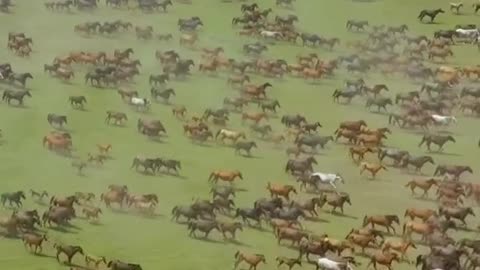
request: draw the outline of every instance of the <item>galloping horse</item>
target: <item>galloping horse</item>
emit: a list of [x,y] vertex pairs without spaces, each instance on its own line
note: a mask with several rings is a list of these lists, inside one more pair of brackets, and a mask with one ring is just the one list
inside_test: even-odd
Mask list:
[[259,86],[253,85],[245,85],[243,91],[246,94],[253,97],[258,98],[262,98],[260,97],[266,98],[266,90],[268,87],[272,87],[273,86],[269,83],[267,82]]
[[418,16],[418,20],[419,18],[421,22],[425,16],[430,17],[430,22],[432,23],[436,16],[441,13],[445,13],[446,12],[442,9],[440,9],[430,10],[425,9],[421,11]]
[[19,105],[23,105],[23,100],[25,96],[32,97],[30,93],[30,91],[26,90],[17,91],[9,90],[5,90],[2,96],[2,100],[6,101],[9,105],[11,104],[11,100],[13,99],[17,100]]
[[236,170],[232,171],[222,170],[218,170],[211,172],[211,173],[208,180],[210,181],[208,182],[212,182],[217,183],[219,179],[220,180],[227,182],[232,183],[237,177],[243,180],[243,177],[240,171]]
[[250,265],[250,269],[256,270],[259,263],[264,262],[262,263],[266,263],[266,260],[264,255],[260,254],[246,254],[239,251],[237,251],[234,256],[235,257],[234,270],[236,270],[239,264],[244,261],[248,264]]
[[246,139],[246,136],[244,132],[240,132],[226,129],[221,129],[216,133],[215,138],[215,139],[219,139],[219,137],[222,142],[227,138],[231,140],[235,143],[236,142],[241,138]]

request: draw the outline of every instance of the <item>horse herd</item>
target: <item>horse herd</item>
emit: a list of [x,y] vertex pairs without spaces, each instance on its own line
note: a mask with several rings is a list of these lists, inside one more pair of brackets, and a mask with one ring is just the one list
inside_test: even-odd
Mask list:
[[[424,132],[456,124],[458,119],[451,113],[456,109],[480,115],[480,91],[467,85],[469,80],[480,75],[480,70],[477,66],[449,67],[445,61],[454,54],[450,46],[459,45],[453,38],[465,38],[471,43],[478,42],[479,32],[475,25],[456,25],[454,29],[437,31],[431,39],[424,36],[411,36],[407,25],[392,26],[370,25],[368,21],[351,19],[346,22],[347,31],[364,32],[366,39],[345,43],[355,53],[328,60],[322,59],[315,53],[297,56],[295,61],[259,58],[267,50],[266,40],[295,45],[299,37],[302,46],[322,47],[332,50],[341,40],[313,33],[300,32],[294,25],[300,21],[296,15],[278,16],[270,20],[271,7],[261,11],[257,3],[241,5],[242,16],[232,18],[232,27],[243,26],[238,35],[256,37],[260,41],[242,45],[241,50],[255,60],[239,60],[227,57],[222,47],[202,49],[198,70],[199,74],[208,75],[217,74],[217,70],[228,72],[227,84],[238,93],[224,98],[222,108],[206,108],[202,115],[190,114],[186,106],[177,104],[172,109],[173,117],[182,122],[183,133],[195,144],[215,143],[233,147],[234,153],[250,156],[252,149],[265,146],[259,139],[278,145],[289,142],[285,152],[289,157],[282,170],[296,180],[290,184],[267,182],[263,196],[254,200],[251,207],[239,207],[235,203],[236,190],[234,182],[246,178],[247,173],[234,169],[215,169],[208,176],[211,199],[194,198],[191,202],[177,205],[171,210],[172,221],[184,224],[189,237],[209,237],[215,229],[225,241],[236,241],[238,230],[261,227],[268,224],[278,245],[284,245],[287,240],[298,252],[298,257],[276,257],[277,266],[302,266],[304,256],[317,269],[340,270],[360,265],[352,255],[365,255],[376,270],[378,264],[391,268],[393,262],[410,262],[408,254],[420,244],[428,246],[431,253],[416,256],[415,264],[423,270],[439,269],[452,270],[480,267],[480,241],[468,239],[455,240],[448,234],[450,230],[470,229],[467,217],[475,214],[467,199],[480,203],[480,184],[459,181],[464,173],[474,171],[469,165],[435,163],[433,156],[385,146],[394,126],[409,128],[420,127]],[[339,191],[338,183],[347,184],[341,173],[315,171],[317,146],[328,151],[327,144],[344,140],[348,147],[346,152],[362,176],[367,171],[374,180],[382,170],[396,170],[417,174],[405,185],[416,198],[415,189],[423,190],[421,197],[428,197],[430,188],[437,187],[435,200],[439,208],[405,208],[403,225],[397,213],[365,215],[359,228],[352,228],[343,239],[335,239],[331,235],[314,233],[305,229],[303,220],[318,222],[319,208],[329,206],[332,214],[346,216],[344,206],[353,204],[349,193]],[[270,90],[284,74],[317,83],[321,78],[335,76],[335,71],[343,67],[351,76],[375,70],[387,76],[398,74],[421,85],[419,90],[400,93],[393,98],[385,96],[391,89],[385,84],[368,85],[362,78],[347,80],[333,92],[332,97],[337,104],[344,98],[347,104],[358,97],[364,97],[366,109],[386,112],[389,127],[373,128],[363,120],[342,121],[332,135],[320,136],[317,130],[324,128],[319,121],[309,121],[300,113],[281,115],[279,121],[287,130],[278,133],[270,119],[276,119],[281,104]],[[87,254],[80,246],[62,244],[51,239],[40,227],[71,228],[78,212],[92,222],[98,222],[103,210],[93,204],[96,196],[89,192],[78,192],[69,196],[51,196],[47,210],[40,216],[36,210],[24,210],[22,202],[26,197],[23,191],[0,194],[0,203],[16,208],[9,216],[0,218],[0,226],[11,236],[18,236],[33,253],[42,253],[43,242],[51,242],[58,262],[62,253],[70,264],[76,254],[83,255],[87,266],[104,264],[112,270],[140,270],[141,265]],[[89,66],[83,80],[94,87],[116,88],[119,96],[138,113],[145,113],[153,105],[149,98],[130,88],[140,71],[141,60],[132,58],[134,48],[109,52],[73,51],[67,55],[55,57],[52,63],[44,65],[44,72],[65,81],[75,78],[75,69],[80,65]],[[168,104],[176,91],[167,85],[171,79],[188,79],[195,64],[194,59],[184,58],[175,50],[157,50],[154,56],[161,66],[162,73],[149,75],[150,99]],[[100,196],[100,202],[110,209],[116,204],[122,209],[130,208],[140,214],[154,216],[159,201],[156,194],[134,194],[124,185],[111,185]],[[132,23],[118,20],[111,22],[91,22],[75,25],[73,30],[86,34],[111,34],[133,28],[138,40],[153,39],[153,27],[133,27]],[[154,175],[161,172],[178,176],[182,168],[179,160],[138,155],[134,157],[130,169]],[[32,97],[26,86],[27,79],[33,79],[32,73],[15,73],[9,63],[0,64],[0,80],[23,88],[19,90],[5,90],[1,99],[9,103],[13,98],[21,107],[25,96]],[[197,30],[204,25],[199,17],[179,18],[180,44],[192,49],[202,34]],[[47,149],[69,154],[73,151],[72,136],[68,132],[56,130],[44,135],[42,143]],[[427,132],[419,138],[418,147],[426,147],[429,153],[441,152],[446,144],[458,142],[452,135]],[[167,130],[161,120],[138,118],[137,132],[151,139],[161,137]],[[33,41],[23,33],[9,32],[8,47],[21,57],[30,55]],[[94,162],[100,165],[109,158],[110,144],[100,144],[96,154],[89,153],[86,160],[75,160],[71,163],[80,173]],[[67,0],[44,3],[47,10],[68,11],[72,5],[81,10],[97,8],[97,0]],[[265,255],[238,251],[233,258],[235,268],[244,263],[255,269],[267,260]],[[166,10],[171,1],[138,0],[138,8],[144,11]],[[129,119],[126,112],[108,110],[106,114],[105,124],[123,125]],[[48,113],[47,121],[55,130],[68,124],[66,115]],[[87,104],[86,96],[70,96],[68,101],[74,109],[83,109]],[[432,22],[444,9],[421,10],[418,19],[430,18]],[[230,126],[235,112],[243,127],[248,124],[252,135]],[[436,167],[431,177],[417,177],[428,162]],[[130,5],[128,0],[107,0],[105,5],[120,8]],[[30,190],[31,196],[39,203],[49,192]],[[251,73],[270,79],[260,83],[250,82]],[[450,3],[450,11],[460,13],[463,3]],[[291,6],[293,1],[277,0],[277,6]],[[424,63],[428,62],[442,61],[436,70]],[[301,191],[316,194],[300,200]],[[173,36],[161,34],[157,39],[168,40]],[[396,106],[400,112],[390,112],[389,106]],[[413,235],[420,235],[420,241],[411,239]],[[480,5],[473,5],[475,12],[480,9]],[[312,261],[311,254],[319,257]]]

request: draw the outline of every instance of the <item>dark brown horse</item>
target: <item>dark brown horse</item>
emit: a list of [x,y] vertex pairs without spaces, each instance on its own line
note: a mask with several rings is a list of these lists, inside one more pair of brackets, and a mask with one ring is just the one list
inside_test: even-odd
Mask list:
[[53,246],[56,251],[56,258],[58,262],[60,262],[60,258],[59,255],[63,253],[64,254],[66,255],[68,264],[71,264],[71,262],[74,256],[78,253],[82,255],[84,255],[83,249],[79,246],[66,245],[56,244],[56,242]]
[[450,135],[424,135],[421,141],[418,146],[420,147],[425,143],[426,145],[428,150],[431,151],[431,144],[435,144],[439,147],[438,151],[442,151],[443,149],[444,144],[450,141],[455,143],[457,141]]
[[363,220],[363,225],[364,227],[370,224],[372,227],[372,229],[374,229],[376,224],[377,225],[382,226],[386,228],[388,233],[390,233],[390,228],[392,229],[394,233],[396,233],[395,228],[391,225],[395,222],[398,226],[399,224],[399,219],[397,215],[377,215],[375,216],[365,216]]

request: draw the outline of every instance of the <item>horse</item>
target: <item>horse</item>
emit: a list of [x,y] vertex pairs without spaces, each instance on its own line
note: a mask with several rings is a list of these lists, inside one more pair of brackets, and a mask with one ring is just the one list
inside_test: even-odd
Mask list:
[[47,116],[47,122],[51,125],[55,124],[61,127],[63,127],[64,124],[67,124],[67,116],[65,115],[60,115],[52,113],[49,113]]
[[446,57],[451,56],[453,56],[453,53],[451,49],[449,48],[439,48],[433,47],[435,48],[431,48],[428,53],[428,59],[430,60],[434,60],[434,58],[439,58],[445,61]]
[[346,26],[347,30],[351,31],[354,26],[356,29],[356,31],[364,30],[365,26],[367,26],[369,25],[368,21],[350,20],[349,19],[346,23]]
[[375,163],[362,162],[361,164],[360,162],[360,175],[366,170],[370,172],[372,176],[372,178],[375,178],[376,174],[382,169],[387,171],[387,169],[384,165]]
[[464,7],[462,2],[455,3],[451,2],[449,3],[450,7],[450,11],[451,11],[455,10],[456,14],[460,14],[460,8]]
[[353,91],[350,89],[343,90],[335,89],[332,95],[334,102],[340,103],[339,102],[339,98],[341,97],[346,99],[346,104],[350,104],[352,99],[358,95],[362,94],[360,89],[353,90]]
[[[377,150],[371,147],[363,146],[353,146],[349,148],[349,152],[350,156],[354,162],[358,163],[361,161],[363,161],[366,153],[373,153],[377,151]],[[354,157],[357,156],[356,158]]]
[[389,98],[383,97],[379,97],[375,98],[369,98],[367,99],[365,107],[369,109],[374,105],[377,106],[377,111],[381,111],[379,110],[382,109],[386,112],[387,112],[386,106],[389,105],[393,106],[393,103],[391,99]]
[[231,239],[234,240],[236,239],[235,234],[237,230],[243,231],[243,227],[241,223],[239,222],[221,222],[217,225],[219,225],[219,229],[222,234],[224,238],[224,239],[228,239],[226,234],[228,231],[231,235]]
[[268,181],[266,189],[270,192],[271,197],[276,197],[280,196],[284,197],[288,202],[289,200],[289,196],[290,192],[297,194],[297,192],[295,188],[293,186],[289,185],[272,184],[269,182]]
[[328,142],[334,140],[333,136],[322,136],[318,135],[314,134],[316,135],[298,135],[295,140],[294,143],[299,147],[303,146],[301,145],[306,145],[310,147],[314,150],[319,144],[322,149],[323,149]]
[[68,264],[71,264],[71,261],[74,256],[78,253],[79,254],[84,255],[83,249],[79,246],[65,245],[58,244],[56,242],[53,246],[53,247],[56,251],[56,258],[59,263],[60,261],[59,255],[63,253],[64,254],[67,256],[67,260]]
[[128,263],[117,260],[113,260],[115,261],[110,261],[107,263],[107,267],[112,270],[142,270],[142,267],[138,264]]
[[440,9],[431,10],[425,9],[420,12],[417,18],[421,21],[423,21],[423,18],[427,16],[428,17],[430,18],[430,23],[434,23],[433,22],[435,18],[438,14],[445,13],[445,11],[444,10],[440,8]]
[[326,257],[320,257],[315,263],[316,270],[324,269],[327,270],[353,270],[353,268],[349,262],[350,261],[339,262]]
[[231,183],[237,178],[243,180],[243,177],[240,171],[236,170],[232,171],[222,170],[217,170],[212,172],[211,173],[208,180],[207,181],[217,183],[219,179],[220,180]]
[[262,30],[261,32],[260,30],[260,36],[266,39],[269,38],[278,39],[276,40],[284,38],[284,36],[281,32],[273,31]]
[[257,146],[256,142],[252,141],[235,141],[233,146],[235,154],[240,154],[240,150],[244,150],[245,151],[247,156],[251,156],[251,149],[253,148],[257,148]]
[[472,208],[471,207],[455,208],[445,208],[441,206],[439,209],[439,214],[440,216],[444,216],[448,221],[452,218],[456,219],[462,222],[463,225],[466,226],[465,218],[469,215],[475,216],[475,215]]
[[285,168],[285,172],[291,172],[292,174],[296,172],[303,174],[307,172],[312,172],[313,170],[312,164],[318,164],[315,158],[313,157],[309,157],[303,160],[288,160],[286,165]]
[[150,158],[146,158],[138,156],[133,159],[132,164],[130,168],[134,168],[138,171],[138,167],[141,166],[144,168],[144,172],[148,172],[148,170],[149,168],[152,172],[153,175],[156,171],[156,163],[155,159]]
[[41,201],[44,198],[42,197],[47,197],[49,196],[47,191],[38,192],[31,189],[30,190],[31,196],[32,198],[36,197],[37,199]]
[[33,79],[33,78],[32,74],[27,72],[28,73],[12,73],[8,78],[12,83],[14,82],[18,82],[22,85],[21,86],[25,88],[27,79]]
[[338,181],[339,181],[344,184],[345,183],[344,179],[340,174],[326,173],[319,172],[315,172],[310,175],[310,177],[314,179],[317,183],[326,184],[327,184],[331,186],[335,189],[337,189],[337,186],[334,184]]
[[402,240],[400,241],[395,241],[392,239],[388,239],[383,243],[382,252],[384,252],[392,250],[399,252],[401,256],[401,259],[409,261],[406,255],[406,254],[409,248],[417,249],[416,245],[411,241]]
[[447,174],[454,176],[456,180],[458,180],[461,174],[465,172],[469,172],[473,174],[473,170],[470,166],[456,165],[438,165],[433,175],[435,176],[439,175],[440,176]]
[[163,90],[155,88],[151,88],[151,92],[152,98],[157,99],[160,97],[164,100],[164,102],[168,104],[169,103],[169,99],[171,95],[175,96],[176,95],[174,89],[170,88],[164,89]]
[[148,110],[149,110],[151,103],[147,98],[131,97],[129,101],[129,104],[133,105],[137,110],[137,112],[140,108],[145,111]]
[[435,124],[440,125],[446,126],[453,123],[457,123],[457,120],[455,116],[445,116],[434,114],[432,114],[431,117]]
[[244,132],[235,131],[226,129],[221,129],[216,133],[215,138],[216,140],[220,139],[223,143],[225,139],[229,139],[234,143],[235,143],[241,138],[246,139],[246,136]]
[[107,116],[105,120],[105,123],[110,124],[111,119],[113,119],[115,125],[119,125],[128,120],[127,116],[126,114],[122,112],[112,111],[107,111]]
[[400,262],[398,258],[398,257],[397,253],[393,253],[387,252],[381,251],[383,252],[378,252],[374,254],[371,256],[369,264],[367,265],[367,269],[370,265],[374,265],[374,269],[377,269],[377,263],[385,266],[389,269],[391,269],[391,265],[393,261]]
[[421,168],[427,163],[436,164],[431,156],[412,156],[407,154],[403,157],[401,167],[406,168],[408,169],[408,165],[411,165],[415,167],[415,171],[418,172],[420,172]]
[[69,99],[68,99],[72,107],[78,107],[83,108],[83,104],[88,102],[87,101],[85,97],[86,96],[69,96]]
[[107,265],[106,257],[102,256],[99,257],[88,254],[86,254],[84,255],[85,259],[85,263],[88,268],[92,262],[95,266],[97,270],[99,266],[102,263],[106,265]]
[[438,150],[439,152],[443,150],[443,148],[444,144],[450,141],[454,143],[457,141],[450,135],[424,135],[421,141],[418,146],[420,147],[425,143],[426,145],[428,150],[431,151],[431,145],[432,143],[440,147]]
[[266,98],[266,89],[269,87],[273,87],[271,86],[273,85],[268,82],[265,83],[257,86],[258,85],[245,85],[243,89],[243,92],[247,95],[253,97],[259,98],[261,97]]
[[17,192],[7,193],[2,193],[0,196],[0,200],[3,206],[5,206],[5,202],[6,204],[7,200],[11,208],[14,205],[12,205],[14,202],[18,209],[19,208],[23,206],[22,200],[26,199],[25,195],[23,191],[15,191]]
[[26,233],[22,236],[22,240],[26,249],[27,246],[30,248],[30,252],[34,247],[34,254],[38,254],[38,250],[41,254],[42,252],[42,245],[44,241],[48,241],[46,234],[40,235],[30,233]]
[[89,219],[98,219],[100,214],[102,213],[101,209],[97,207],[87,207],[82,209],[82,213],[85,214],[86,218]]
[[395,228],[391,225],[395,222],[398,226],[399,224],[399,220],[398,216],[394,215],[377,215],[375,216],[364,216],[363,222],[363,226],[365,227],[370,224],[372,227],[372,229],[374,229],[376,224],[377,225],[382,226],[386,228],[388,233],[390,233],[390,227],[393,231],[395,235]]
[[257,126],[262,119],[268,120],[268,116],[265,112],[261,112],[253,113],[246,112],[242,113],[241,119],[243,123],[245,120],[249,120],[253,121]]
[[2,96],[2,100],[7,102],[10,106],[12,98],[13,99],[16,100],[20,106],[23,105],[23,100],[25,96],[32,97],[30,91],[28,90],[15,91],[11,90],[5,90]]
[[259,263],[264,262],[262,263],[266,263],[266,260],[264,255],[260,254],[248,254],[238,251],[234,254],[235,261],[234,266],[234,270],[238,269],[237,268],[241,262],[245,262],[250,266],[249,270],[250,269],[256,270]]
[[[291,270],[296,265],[298,265],[300,268],[302,265],[301,260],[297,258],[289,258],[282,256],[278,257],[276,257],[277,267],[278,268],[280,268],[280,266],[284,265],[288,266],[288,269]],[[287,0],[277,0],[277,6],[279,1],[289,1]]]
[[425,180],[421,179],[415,179],[413,180],[408,182],[405,186],[405,187],[409,187],[411,189],[412,195],[415,195],[415,188],[420,188],[423,190],[423,194],[422,197],[428,197],[428,192],[430,188],[434,185],[437,186],[439,185],[438,180],[432,179]]

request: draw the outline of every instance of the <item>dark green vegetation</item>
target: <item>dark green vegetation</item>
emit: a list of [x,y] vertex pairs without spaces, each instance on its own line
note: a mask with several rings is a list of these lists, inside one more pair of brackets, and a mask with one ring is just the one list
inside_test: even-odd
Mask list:
[[[272,232],[247,229],[237,235],[240,244],[224,242],[218,233],[212,233],[210,242],[190,238],[185,227],[170,221],[170,211],[174,205],[191,203],[192,198],[209,198],[207,176],[215,169],[237,169],[243,173],[244,179],[235,184],[246,192],[239,192],[235,202],[238,207],[250,207],[256,198],[268,196],[266,182],[293,183],[283,170],[286,159],[285,150],[259,140],[259,148],[253,150],[253,159],[235,156],[232,149],[213,144],[209,147],[194,145],[183,134],[181,123],[171,115],[171,107],[155,103],[147,116],[133,111],[112,89],[98,89],[84,85],[83,76],[88,68],[75,66],[76,78],[70,83],[64,83],[43,73],[43,64],[50,63],[54,57],[66,55],[72,51],[110,51],[131,47],[136,51],[132,58],[142,60],[141,75],[136,77],[132,87],[144,96],[149,96],[148,75],[161,73],[161,67],[154,57],[155,50],[176,49],[184,57],[200,62],[200,48],[223,46],[228,57],[243,59],[242,45],[253,40],[238,37],[237,30],[231,27],[231,18],[240,14],[240,3],[225,3],[215,0],[193,1],[192,5],[174,4],[166,14],[143,14],[139,11],[113,10],[100,3],[100,8],[92,13],[75,12],[71,14],[46,11],[41,1],[17,0],[11,14],[0,14],[0,36],[6,45],[8,31],[23,32],[34,39],[33,52],[29,58],[20,58],[5,49],[0,51],[0,62],[11,62],[14,72],[32,72],[34,78],[28,85],[33,97],[25,100],[25,107],[20,108],[1,103],[0,108],[0,124],[3,134],[0,158],[1,192],[21,190],[48,190],[50,194],[67,195],[77,191],[94,192],[98,196],[110,184],[126,184],[133,193],[156,193],[159,197],[158,216],[151,218],[105,210],[100,225],[95,226],[80,218],[72,222],[79,228],[66,233],[49,230],[50,241],[81,245],[88,253],[140,263],[144,269],[226,269],[232,266],[234,253],[237,249],[266,254],[268,264],[259,269],[275,269],[274,256],[297,256],[297,251],[276,244]],[[454,16],[448,10],[448,1],[427,0],[341,1],[296,1],[293,10],[300,20],[297,25],[300,30],[341,38],[342,44],[331,52],[320,49],[310,49],[279,43],[270,47],[265,56],[293,61],[298,53],[317,52],[322,60],[349,53],[344,41],[365,38],[361,34],[349,33],[344,29],[347,19],[367,19],[371,24],[408,25],[412,33],[431,36],[434,31],[477,21],[469,4],[464,7],[465,16]],[[319,164],[314,167],[323,172],[341,172],[347,182],[339,188],[351,194],[353,206],[345,208],[346,216],[338,216],[325,212],[319,214],[324,222],[305,222],[307,228],[318,233],[323,232],[341,240],[352,227],[359,227],[364,214],[403,214],[405,207],[437,207],[431,202],[414,200],[403,186],[412,176],[395,169],[380,173],[375,182],[360,176],[357,166],[348,158],[346,145],[332,143],[316,157]],[[341,86],[348,76],[342,68],[331,78],[321,80],[319,84],[311,84],[296,78],[275,79],[253,78],[254,83],[272,82],[273,88],[267,93],[282,103],[279,114],[302,113],[311,121],[320,121],[324,127],[319,130],[322,135],[331,135],[340,121],[363,119],[372,127],[387,126],[386,116],[369,113],[364,107],[364,101],[354,102],[348,107],[331,102],[331,91]],[[88,152],[96,152],[96,143],[112,143],[112,160],[99,167],[91,166],[85,170],[85,176],[77,175],[69,160],[43,148],[40,139],[52,129],[46,121],[48,113],[66,114],[69,120],[67,127],[72,134],[76,156],[85,157]],[[190,115],[195,112],[199,114],[206,108],[219,108],[225,96],[237,96],[236,92],[226,85],[226,74],[220,73],[214,77],[200,74],[195,70],[187,80],[169,82],[178,95],[171,102],[187,106]],[[433,156],[437,163],[467,164],[476,172],[480,169],[477,160],[478,119],[460,116],[458,126],[449,128],[458,142],[446,146],[445,154]],[[137,41],[133,32],[122,33],[114,38],[96,37],[85,38],[73,33],[73,25],[88,21],[108,21],[118,19],[129,21],[138,26],[152,25],[156,33],[173,33],[172,41]],[[19,240],[3,238],[0,242],[0,266],[11,269],[65,269],[52,258],[29,255]],[[135,155],[156,156],[178,159],[182,162],[181,177],[142,175],[129,168]],[[198,51],[178,47],[177,19],[199,15],[205,25],[199,33]],[[135,124],[138,117],[160,118],[169,133],[162,143],[152,141],[137,133]],[[386,144],[420,154],[427,150],[416,147],[422,137],[416,133],[394,128]],[[370,72],[365,79],[367,84],[386,83],[392,91],[388,95],[393,97],[394,93],[418,90],[419,86],[407,82],[399,76],[385,77]],[[478,54],[476,47],[462,45],[454,47],[454,56],[448,64],[456,66],[477,64]],[[125,129],[104,125],[105,110],[125,111],[130,118]],[[420,9],[433,9],[439,7],[448,11],[436,18],[437,24],[422,24],[416,18]],[[87,99],[86,111],[73,110],[68,102],[69,95],[85,95]],[[246,126],[242,126],[238,115],[234,115],[229,124],[232,128],[248,130]],[[276,132],[283,131],[279,119],[274,118],[269,121]],[[44,209],[28,198],[24,207]],[[288,14],[292,12],[282,8],[274,8],[274,14]],[[44,247],[44,253],[51,256],[54,252],[50,243]],[[274,1],[261,2],[260,8],[274,7]],[[395,269],[413,269],[410,265],[400,264]],[[434,169],[428,164],[424,171],[430,175]],[[476,220],[469,218],[469,227],[476,227]],[[1,214],[8,215],[11,210],[3,209]],[[310,196],[301,193],[295,199]],[[76,258],[75,263],[83,265],[83,261]],[[474,180],[475,176],[467,176],[465,180]]]

